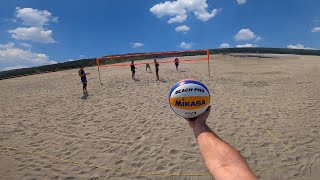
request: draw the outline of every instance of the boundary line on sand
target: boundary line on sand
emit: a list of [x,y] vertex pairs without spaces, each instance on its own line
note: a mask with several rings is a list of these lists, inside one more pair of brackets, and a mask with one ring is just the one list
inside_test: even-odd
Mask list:
[[[270,131],[265,127],[258,121],[250,114],[236,101],[232,98],[231,98],[230,94],[229,94],[222,90],[219,86],[215,84],[215,87],[224,94],[226,94],[226,95],[230,101],[242,111],[242,113],[243,113],[248,116],[250,120],[255,122],[256,123],[267,132],[271,135],[274,140],[276,140],[276,142],[281,144],[286,150],[290,154],[296,151],[292,151],[289,147],[279,140],[280,139],[276,136]],[[214,54],[213,51],[209,50],[210,53]],[[214,80],[213,81],[216,83]],[[209,60],[210,62],[210,59]]]
[[220,87],[216,85],[215,87],[220,91],[225,94],[226,94],[229,100],[236,106],[240,109],[242,113],[244,113],[247,117],[248,115],[249,119],[257,124],[263,129],[267,132],[268,132],[269,136],[270,134],[275,141],[276,139],[276,142],[281,144],[286,150],[290,154],[294,152],[294,151],[290,150],[292,149],[290,148],[285,144],[279,140],[280,139],[265,127],[258,121],[252,116],[236,101],[232,98],[231,97],[228,93],[224,92]]

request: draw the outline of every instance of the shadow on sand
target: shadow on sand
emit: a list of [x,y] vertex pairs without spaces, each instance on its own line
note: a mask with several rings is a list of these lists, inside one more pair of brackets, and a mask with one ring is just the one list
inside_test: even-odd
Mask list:
[[84,94],[81,98],[81,99],[86,100],[88,98],[89,94],[85,95]]
[[159,82],[167,83],[167,81],[162,79],[160,79]]
[[132,79],[135,80],[133,81],[140,82],[140,80],[138,79]]
[[187,72],[184,70],[178,70],[178,72]]

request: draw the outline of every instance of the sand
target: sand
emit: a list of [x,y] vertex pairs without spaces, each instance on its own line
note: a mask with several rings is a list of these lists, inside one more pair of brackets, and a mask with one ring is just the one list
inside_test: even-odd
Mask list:
[[0,81],[1,94],[0,99],[0,179],[156,179],[213,179],[208,174],[197,148],[196,142],[192,132],[186,122],[172,111],[168,104],[168,93],[172,85],[184,78],[196,78],[207,85],[212,95],[212,111],[208,119],[208,124],[216,134],[240,151],[257,177],[261,179],[320,179],[320,57],[312,56],[280,55],[268,55],[262,59],[257,56],[215,55],[211,58],[211,77],[208,77],[207,62],[181,63],[179,73],[175,69],[173,63],[160,65],[160,82],[155,82],[155,73],[146,73],[144,65],[138,67],[136,76],[138,80],[132,81],[129,67],[101,69],[103,86],[99,84],[96,67],[85,68],[86,72],[92,73],[88,77],[88,97],[82,97],[82,87],[76,69],[4,80]]

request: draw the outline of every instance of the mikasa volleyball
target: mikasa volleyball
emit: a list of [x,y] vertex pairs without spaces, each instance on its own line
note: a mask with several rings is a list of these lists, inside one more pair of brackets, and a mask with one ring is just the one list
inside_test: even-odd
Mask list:
[[185,79],[180,81],[172,87],[172,88],[169,95],[169,102],[172,110],[177,114],[185,118],[193,118],[197,117],[206,111],[209,106],[210,102],[210,94],[206,86],[202,83],[196,80],[190,79]]

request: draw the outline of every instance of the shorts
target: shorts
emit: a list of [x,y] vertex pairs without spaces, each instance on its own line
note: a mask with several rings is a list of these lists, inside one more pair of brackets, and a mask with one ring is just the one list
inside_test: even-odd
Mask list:
[[135,70],[131,70],[133,74],[135,74]]
[[179,64],[180,63],[175,63],[175,66],[178,66]]
[[86,88],[87,86],[87,82],[82,82],[83,84],[83,88]]
[[156,73],[158,76],[159,69],[156,69]]

